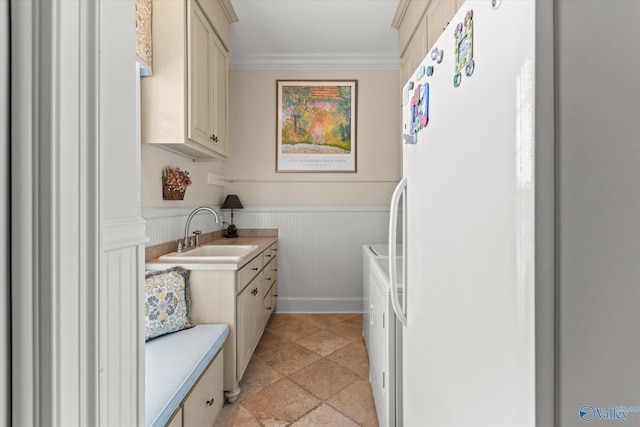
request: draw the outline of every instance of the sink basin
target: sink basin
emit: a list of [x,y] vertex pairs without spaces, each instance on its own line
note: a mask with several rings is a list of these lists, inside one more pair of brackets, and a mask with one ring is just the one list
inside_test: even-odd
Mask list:
[[203,246],[180,253],[176,252],[170,253],[159,257],[160,260],[189,261],[210,261],[214,262],[225,261],[237,261],[259,246],[253,245],[201,245]]

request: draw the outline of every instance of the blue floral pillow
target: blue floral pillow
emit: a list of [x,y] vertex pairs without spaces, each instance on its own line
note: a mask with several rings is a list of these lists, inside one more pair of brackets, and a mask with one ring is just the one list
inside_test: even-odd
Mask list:
[[189,275],[189,271],[178,266],[167,270],[147,272],[145,280],[145,341],[159,336],[195,326],[191,320],[190,314]]

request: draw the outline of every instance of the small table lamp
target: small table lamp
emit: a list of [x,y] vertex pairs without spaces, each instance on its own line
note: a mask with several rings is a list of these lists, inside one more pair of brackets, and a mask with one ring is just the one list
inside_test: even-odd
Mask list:
[[231,222],[228,226],[226,236],[227,238],[231,238],[238,237],[237,229],[233,223],[233,209],[243,209],[243,206],[239,199],[237,195],[227,195],[220,209],[231,209]]

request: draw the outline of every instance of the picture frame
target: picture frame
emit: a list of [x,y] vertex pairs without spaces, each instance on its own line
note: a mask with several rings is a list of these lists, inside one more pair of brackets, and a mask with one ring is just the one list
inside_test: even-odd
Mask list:
[[324,172],[357,173],[357,80],[276,80],[276,172]]

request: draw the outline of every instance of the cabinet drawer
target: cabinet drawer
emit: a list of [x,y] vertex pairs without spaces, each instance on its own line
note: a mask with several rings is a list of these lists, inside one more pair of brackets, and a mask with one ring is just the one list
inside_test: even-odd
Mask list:
[[200,427],[213,426],[224,402],[223,389],[223,353],[221,350],[209,366],[184,402],[183,407],[184,412],[183,417],[184,427]]
[[268,264],[271,260],[271,259],[275,257],[277,253],[277,247],[275,251],[274,249],[275,245],[276,244],[272,245],[264,251],[262,255],[263,257],[263,265],[264,265]]
[[275,273],[272,269],[272,266],[275,265],[275,260],[266,265],[262,273],[261,282],[262,291],[261,293],[264,299],[267,295],[269,290],[275,281]]
[[261,269],[263,265],[263,255],[259,255],[251,261],[238,271],[237,278],[237,293],[239,294],[246,286],[258,273]]

